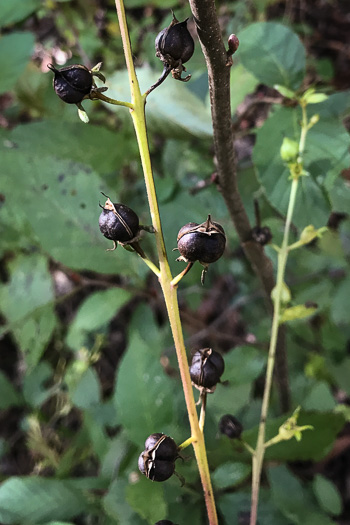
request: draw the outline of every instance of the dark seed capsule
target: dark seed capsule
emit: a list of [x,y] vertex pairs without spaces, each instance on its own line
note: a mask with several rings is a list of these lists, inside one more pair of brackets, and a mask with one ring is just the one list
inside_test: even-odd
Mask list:
[[175,470],[175,465],[174,461],[163,460],[159,459],[152,459],[149,455],[149,451],[143,451],[140,455],[138,461],[138,467],[141,473],[153,481],[161,482],[166,480],[170,478],[173,474]]
[[207,388],[209,389],[213,387],[219,382],[220,378],[224,371],[225,366],[223,358],[219,353],[212,350],[212,349],[207,348],[197,351],[193,356],[190,368],[190,374],[192,382],[197,386]]
[[271,241],[272,237],[272,234],[270,228],[266,227],[255,226],[252,230],[251,233],[252,239],[258,243],[263,246],[267,244]]
[[54,79],[53,83],[56,94],[65,102],[71,104],[76,104],[81,102],[85,96],[90,93],[93,85],[93,77],[90,71],[84,65],[72,65],[57,70],[51,63],[48,67],[54,72]]
[[222,417],[219,422],[219,431],[223,434],[227,435],[231,439],[239,439],[243,430],[243,427],[241,423],[237,418],[232,415],[227,414]]
[[108,239],[122,243],[126,243],[136,237],[139,231],[139,219],[137,215],[133,210],[122,204],[118,203],[112,203],[109,198],[108,198],[103,208],[99,218],[99,225],[101,233]]
[[157,36],[155,42],[156,52],[156,56],[162,60],[162,62],[169,64],[172,67],[176,67],[179,60],[183,64],[187,62],[192,57],[194,50],[194,41],[187,28],[187,20],[180,22],[174,17],[169,27],[162,30]]
[[145,442],[145,449],[153,459],[157,459],[170,461],[174,461],[178,456],[178,448],[174,440],[170,437],[160,433],[154,433],[147,438]]
[[179,232],[177,238],[178,248],[182,257],[188,262],[193,262],[198,261],[203,264],[208,264],[217,261],[224,253],[226,242],[226,238],[224,230],[220,224],[212,221],[209,214],[207,221],[201,224],[191,222],[182,227]]

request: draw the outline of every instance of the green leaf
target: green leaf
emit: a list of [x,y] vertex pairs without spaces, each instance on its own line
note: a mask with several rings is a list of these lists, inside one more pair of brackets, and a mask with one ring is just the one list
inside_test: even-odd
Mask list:
[[[126,500],[125,493],[128,486],[127,482],[120,478],[117,478],[111,485],[107,494],[103,500],[103,506],[107,514],[112,518],[118,520],[118,523],[126,524],[128,523],[138,525],[138,521],[134,518],[138,517]],[[146,522],[142,521],[143,525]]]
[[2,156],[2,165],[5,175],[0,182],[1,189],[6,198],[4,206],[15,207],[20,203],[43,248],[56,260],[72,268],[92,270],[101,273],[113,273],[120,272],[126,275],[144,273],[143,264],[135,253],[131,254],[120,248],[115,252],[106,252],[106,248],[110,247],[110,242],[102,236],[99,230],[98,219],[100,212],[98,205],[101,191],[109,192],[105,184],[90,167],[67,160],[48,157],[16,151],[5,151]]
[[24,523],[33,525],[54,519],[61,520],[72,518],[87,510],[88,503],[84,495],[79,491],[75,489],[67,482],[45,478],[31,477],[14,477],[4,482],[0,488],[0,521],[5,525]]
[[326,94],[320,93],[313,93],[306,97],[305,98],[307,104],[317,104],[324,101],[328,99],[328,97]]
[[25,354],[27,365],[32,368],[37,364],[51,336],[56,323],[56,319],[53,308],[54,291],[50,273],[47,268],[48,262],[46,258],[39,254],[21,255],[11,261],[9,265],[10,281],[0,288],[0,308],[9,325],[4,329],[11,329],[21,350]]
[[12,406],[17,406],[23,403],[22,397],[20,395],[13,386],[5,374],[0,370],[0,409],[5,410]]
[[210,400],[210,404],[213,416],[217,421],[225,414],[237,414],[244,406],[248,404],[251,394],[252,382],[235,385],[233,384],[218,384],[215,391],[215,395]]
[[324,382],[318,382],[311,390],[303,401],[303,407],[307,410],[317,410],[321,412],[333,410],[336,406],[336,402],[333,395],[331,390],[328,384]]
[[339,515],[342,511],[342,500],[340,495],[335,485],[329,480],[323,476],[317,473],[313,481],[313,487],[314,493],[316,497],[321,508],[327,512],[333,515]]
[[161,429],[164,433],[164,427],[172,421],[173,411],[173,405],[171,398],[173,387],[172,380],[165,374],[153,345],[152,340],[143,340],[137,332],[132,332],[126,354],[123,358],[119,367],[114,399],[118,420],[124,427],[130,439],[139,445],[146,437],[154,432],[156,428]]
[[215,488],[220,490],[229,488],[237,485],[244,481],[251,473],[251,466],[244,463],[236,462],[228,462],[221,465],[216,469],[212,475],[212,480]]
[[295,89],[299,87],[305,75],[305,49],[298,36],[287,27],[275,22],[259,22],[250,25],[241,31],[238,35],[240,42],[238,53],[244,67],[249,71],[261,82],[270,86],[277,84],[291,89]]
[[237,65],[235,64],[231,69],[230,83],[231,89],[230,91],[231,95],[231,107],[233,112],[235,112],[237,108],[244,100],[245,96],[253,92],[258,84],[257,79],[239,63]]
[[[12,89],[25,68],[30,58],[34,43],[34,37],[32,33],[28,32],[14,32],[0,37],[0,69],[1,73],[0,82],[0,94]],[[12,4],[11,5],[11,9],[13,9]]]
[[[282,442],[270,447],[266,451],[266,460],[288,461],[305,460],[312,460],[317,461],[323,458],[329,451],[338,433],[344,425],[344,420],[343,415],[330,412],[316,413],[318,412],[301,412],[297,424],[301,426],[310,425],[315,429],[303,433],[302,439],[300,442],[293,440]],[[285,416],[276,419],[267,421],[266,432],[266,441],[275,437],[278,433],[279,428],[285,421]],[[243,439],[248,442],[251,446],[255,446],[258,431],[258,427],[254,427],[256,428],[243,432]]]
[[225,371],[223,377],[221,378],[223,382],[228,381],[233,385],[237,385],[252,382],[260,375],[266,363],[266,356],[260,351],[250,346],[243,346],[241,347],[236,347],[224,356],[225,364]]
[[[187,138],[193,136],[203,139],[210,139],[212,136],[212,128],[210,110],[205,105],[202,100],[195,95],[186,87],[184,83],[176,81],[170,77],[150,95],[147,99],[146,112],[149,130],[170,137],[183,137]],[[130,100],[128,73],[126,72],[119,72],[113,76],[109,77],[108,82],[110,88],[109,97],[114,96],[120,100]],[[151,85],[155,83],[160,75],[160,72],[151,71],[150,69],[143,68],[137,70],[137,74],[141,87],[142,91],[146,91]],[[125,113],[125,108],[108,105],[110,110],[119,112],[124,111]]]
[[309,307],[304,305],[297,305],[292,307],[284,309],[280,317],[280,323],[288,322],[295,320],[304,319],[312,315],[317,311],[317,307],[312,307],[314,306]]
[[42,361],[31,371],[26,374],[23,381],[23,395],[26,402],[34,407],[39,407],[50,397],[55,390],[55,386],[48,387],[46,386],[53,373],[51,366],[46,361]]
[[100,387],[100,383],[97,374],[93,368],[88,368],[84,374],[81,377],[77,384],[70,390],[70,394],[72,401],[78,408],[83,409],[88,409],[100,403],[101,399]]
[[[241,523],[246,523],[246,520],[243,521],[242,517],[248,517],[250,513],[251,503],[251,496],[249,492],[236,492],[232,493],[227,493],[219,495],[218,500],[218,507],[224,519],[223,525],[238,525]],[[271,500],[270,491],[261,488],[259,502],[259,525],[290,525],[290,523],[278,510]]]
[[330,361],[328,364],[328,369],[330,373],[334,379],[338,387],[343,390],[350,396],[350,386],[349,382],[350,372],[350,358],[347,357],[340,362],[342,363],[336,364]]
[[[111,131],[101,126],[90,124],[84,127],[78,122],[68,122],[57,120],[45,120],[40,122],[33,122],[17,126],[8,134],[8,140],[14,143],[18,151],[29,153],[35,152],[37,158],[48,156],[58,157],[62,159],[67,159],[90,166],[100,174],[115,172],[116,167],[120,168],[125,161],[135,157],[137,152],[130,139],[124,131]],[[4,148],[0,143],[0,149]]]
[[41,4],[43,0],[11,0],[11,2],[0,2],[0,27],[4,27],[8,25],[13,24],[20,21],[24,19],[35,11]]
[[296,477],[291,474],[285,466],[271,467],[268,472],[268,476],[271,489],[272,498],[276,506],[284,515],[291,522],[297,525],[317,525],[318,522],[322,525],[331,525],[333,522],[326,516],[319,512],[314,503],[311,495]]
[[95,332],[99,329],[108,325],[117,312],[126,302],[130,300],[131,294],[121,289],[111,288],[112,289],[93,293],[87,298],[79,308],[75,318],[69,328],[67,336],[67,344],[73,349],[77,351],[85,345],[87,336],[91,333]]
[[273,467],[268,470],[268,473],[272,496],[273,500],[277,506],[290,521],[299,524],[299,514],[303,512],[306,502],[304,494],[304,489],[299,480],[288,471],[287,467],[283,466]]
[[341,282],[337,287],[331,304],[331,316],[334,322],[338,325],[342,325],[347,324],[349,319],[347,313],[348,315],[348,308],[350,292],[350,276]]
[[279,91],[281,95],[287,98],[291,98],[291,99],[295,98],[296,95],[295,92],[283,86],[277,84],[273,87],[278,91]]
[[158,483],[153,483],[145,477],[142,476],[136,483],[129,484],[126,490],[126,500],[129,504],[139,515],[150,523],[153,523],[162,519],[167,515],[167,504],[164,497],[164,490],[162,484]]

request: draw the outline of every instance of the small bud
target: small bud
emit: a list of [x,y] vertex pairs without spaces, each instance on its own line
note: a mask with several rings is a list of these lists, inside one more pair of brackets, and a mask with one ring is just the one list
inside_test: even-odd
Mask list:
[[282,160],[288,163],[291,162],[296,161],[297,158],[299,153],[299,146],[297,142],[288,138],[289,137],[285,137],[283,141],[282,145],[280,149],[280,153]]
[[228,38],[228,53],[229,55],[233,55],[237,50],[239,46],[239,41],[238,37],[234,34],[231,34]]
[[241,423],[237,418],[232,415],[227,414],[222,417],[219,422],[219,429],[221,433],[227,435],[231,439],[239,439],[243,430],[243,427]]

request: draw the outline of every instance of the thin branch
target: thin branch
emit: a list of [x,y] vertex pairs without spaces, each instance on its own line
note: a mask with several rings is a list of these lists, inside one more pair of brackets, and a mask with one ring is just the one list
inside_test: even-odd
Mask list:
[[[259,278],[266,293],[269,310],[273,312],[273,307],[270,297],[271,292],[275,285],[275,279],[271,260],[265,255],[263,247],[251,239],[251,226],[238,189],[234,145],[234,138],[232,130],[230,96],[230,69],[227,65],[227,54],[222,37],[215,6],[215,0],[189,0],[197,28],[199,38],[207,65],[214,137],[214,144],[217,166],[218,184],[241,242],[244,252],[254,271]],[[285,328],[281,327],[278,338],[276,360],[276,379],[279,390],[281,407],[284,412],[290,408],[290,402],[285,345]]]

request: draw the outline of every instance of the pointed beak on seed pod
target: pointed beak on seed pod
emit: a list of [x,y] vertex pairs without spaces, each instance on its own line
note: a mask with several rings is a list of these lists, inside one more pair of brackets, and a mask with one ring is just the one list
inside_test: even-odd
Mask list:
[[191,75],[182,78],[182,72],[186,71],[184,64],[192,57],[194,50],[194,41],[190,33],[187,28],[187,18],[184,22],[179,22],[173,12],[173,19],[168,27],[163,29],[157,36],[155,41],[156,55],[164,64],[163,73],[156,83],[150,87],[147,93],[152,91],[164,81],[171,72],[174,79],[186,82],[191,79]]
[[69,104],[79,104],[91,92],[93,85],[93,75],[84,65],[73,65],[57,69],[50,63],[48,67],[54,74],[54,79],[53,83],[56,94],[65,102]]

